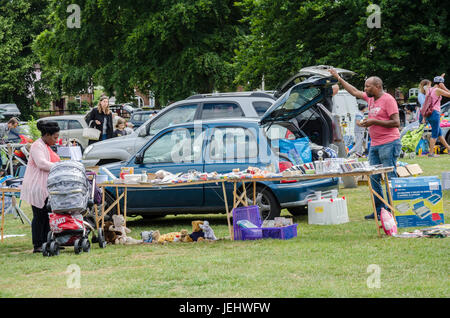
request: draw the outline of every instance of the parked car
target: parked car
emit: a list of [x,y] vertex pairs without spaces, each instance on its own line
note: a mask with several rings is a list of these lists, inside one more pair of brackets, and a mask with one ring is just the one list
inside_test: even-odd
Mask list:
[[48,120],[57,122],[60,129],[60,137],[63,138],[75,140],[80,147],[82,151],[88,146],[89,139],[83,137],[83,129],[89,127],[86,121],[87,115],[65,115],[61,116],[53,116],[49,117],[41,118],[37,121]]
[[[331,124],[332,118],[325,119],[322,123],[320,118],[328,116],[321,105],[327,98],[331,98],[331,84],[337,82],[331,78],[312,78],[291,88],[272,105],[262,118],[219,119],[179,124],[159,131],[140,148],[138,152],[125,162],[104,165],[114,176],[119,176],[122,167],[134,167],[135,173],[141,173],[144,169],[147,173],[162,170],[175,173],[191,171],[227,173],[236,168],[244,170],[250,166],[265,169],[270,164],[278,172],[293,166],[286,155],[278,153],[277,141],[285,137],[287,129],[298,138],[319,131],[320,145],[327,146],[333,139]],[[128,189],[127,211],[131,215],[139,215],[150,217],[172,214],[225,212],[224,203],[221,196],[221,185],[190,185],[173,188]],[[305,211],[308,196],[317,191],[324,191],[338,187],[338,178],[327,178],[316,180],[285,182],[257,182],[256,195],[256,203],[260,208],[263,219],[271,219],[279,215],[282,208],[286,208],[293,214],[299,214]],[[113,202],[116,192],[106,188],[106,200],[108,205]],[[227,184],[227,196],[230,201],[232,197],[231,184]],[[315,125],[309,125],[313,113],[322,114],[313,121]],[[251,196],[249,204],[254,204]]]
[[3,119],[8,120],[13,117],[18,117],[22,114],[16,104],[0,104],[0,113],[2,117],[3,115]]
[[138,128],[130,135],[114,138],[94,143],[85,149],[83,156],[83,162],[85,166],[92,166],[101,165],[113,162],[128,160],[133,155],[148,141],[161,130],[175,124],[190,122],[196,120],[203,120],[219,118],[258,118],[263,115],[268,108],[272,105],[275,99],[272,95],[261,92],[240,92],[238,93],[204,94],[192,96],[184,100],[174,103],[160,111],[157,115],[148,120]]
[[141,109],[134,106],[136,105],[127,103],[125,104],[117,104],[109,105],[110,110],[117,115],[127,120],[129,120],[134,112],[139,111],[141,111]]
[[[339,121],[335,120],[337,125],[342,128],[343,139],[348,140],[354,140],[354,134],[355,116],[358,112],[358,103],[362,102],[368,104],[364,101],[358,100],[344,89],[340,89],[337,94],[332,97],[332,105],[329,109],[333,114],[339,117]],[[277,88],[274,96],[278,98],[288,89],[293,85],[301,82],[313,76],[325,78],[330,76],[329,70],[333,66],[325,65],[318,65],[316,66],[310,66],[300,69],[299,72],[294,75]],[[347,80],[351,78],[355,73],[349,70],[339,68],[335,68],[341,77]],[[343,143],[338,145],[340,148],[341,155],[343,156],[345,151],[345,146]]]
[[134,125],[134,129],[138,128],[139,127],[147,121],[149,120],[152,115],[155,115],[159,112],[155,110],[150,110],[152,111],[140,111],[133,113],[129,121],[130,122]]

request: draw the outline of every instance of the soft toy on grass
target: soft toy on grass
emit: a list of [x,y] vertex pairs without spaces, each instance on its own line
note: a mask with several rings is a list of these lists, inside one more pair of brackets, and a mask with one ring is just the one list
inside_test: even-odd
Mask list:
[[132,231],[126,227],[125,226],[125,221],[123,215],[113,215],[113,222],[114,224],[109,227],[109,231],[114,231],[120,233],[117,237],[114,242],[114,244],[122,244],[127,245],[138,244],[142,243],[142,240],[137,240],[131,237],[129,237],[126,235]]
[[157,230],[153,232],[153,241],[158,243],[163,244],[168,242],[172,242],[176,240],[178,236],[178,240],[181,236],[181,232],[172,232],[161,235],[159,231],[160,230]]
[[202,223],[203,225],[203,221],[192,221],[192,233],[189,235],[190,237],[194,242],[199,241],[203,241],[204,239],[205,234],[204,233],[200,226]]
[[208,221],[204,221],[202,225],[201,223],[199,226],[203,231],[205,234],[204,233],[204,238],[207,240],[217,240],[217,239],[212,228],[210,226]]

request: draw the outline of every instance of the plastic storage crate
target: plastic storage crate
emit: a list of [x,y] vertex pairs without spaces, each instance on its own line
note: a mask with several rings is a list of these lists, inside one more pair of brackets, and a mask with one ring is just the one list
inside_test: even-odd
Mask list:
[[[251,206],[241,207],[233,209],[233,226],[234,240],[254,239],[258,233],[257,229],[243,229],[236,223],[241,220],[247,220],[254,224],[260,228],[262,224],[262,222],[259,211],[259,207],[255,205]],[[245,230],[245,234],[243,234],[243,230]],[[262,239],[262,232],[261,237]]]
[[241,240],[255,240],[262,239],[263,237],[263,232],[262,228],[241,228]]
[[[255,206],[241,207],[233,209],[233,220],[234,240],[253,240],[265,238],[269,238],[286,240],[297,236],[297,224],[292,225],[283,227],[276,227],[262,228],[262,222],[261,217],[259,211],[259,207],[254,205]],[[259,227],[257,228],[242,228],[236,223],[241,220],[247,220]]]
[[278,227],[262,228],[262,234],[263,238],[269,238],[286,240],[292,238],[297,237],[297,224],[281,227]]

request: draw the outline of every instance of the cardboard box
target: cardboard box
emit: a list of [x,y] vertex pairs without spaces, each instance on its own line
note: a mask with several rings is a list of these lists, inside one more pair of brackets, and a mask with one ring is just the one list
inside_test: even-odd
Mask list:
[[440,179],[436,176],[428,177],[402,178],[392,178],[391,182],[393,205],[395,209],[394,214],[399,227],[406,227],[429,226],[444,224],[443,203],[442,188]]

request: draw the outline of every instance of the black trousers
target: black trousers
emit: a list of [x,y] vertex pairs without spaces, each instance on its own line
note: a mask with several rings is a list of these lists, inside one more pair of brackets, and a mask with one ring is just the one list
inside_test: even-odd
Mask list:
[[47,209],[47,203],[48,199],[46,199],[44,206],[42,209],[32,206],[33,218],[31,226],[32,230],[32,240],[34,248],[42,247],[42,244],[47,241],[47,235],[50,230],[49,219],[48,213],[52,212]]

